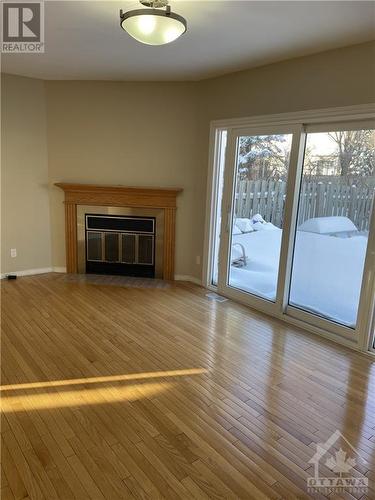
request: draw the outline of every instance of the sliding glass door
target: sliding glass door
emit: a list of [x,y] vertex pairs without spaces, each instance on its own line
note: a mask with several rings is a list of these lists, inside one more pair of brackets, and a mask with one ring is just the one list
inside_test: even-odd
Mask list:
[[225,185],[223,206],[227,211],[222,221],[222,242],[219,275],[219,288],[226,293],[252,304],[257,303],[272,308],[277,300],[281,252],[285,226],[285,211],[287,204],[287,188],[293,149],[298,148],[300,127],[283,127],[273,129],[261,129],[233,130],[229,136],[226,159]]
[[307,136],[299,200],[289,300],[291,306],[353,329],[356,327],[373,204],[375,183],[374,170],[375,159],[374,155],[375,135],[374,130],[364,129],[335,129],[331,127],[326,131],[321,131],[315,127],[307,128]]
[[[375,134],[373,122],[347,122],[342,124],[314,125],[300,124],[228,129],[225,135],[225,160],[222,148],[218,156],[216,201],[214,205],[213,262],[210,281],[222,294],[279,317],[289,317],[309,324],[315,328],[351,339],[359,338],[369,324],[373,306],[375,262],[374,196],[375,188]],[[223,130],[221,130],[221,147],[223,144]]]

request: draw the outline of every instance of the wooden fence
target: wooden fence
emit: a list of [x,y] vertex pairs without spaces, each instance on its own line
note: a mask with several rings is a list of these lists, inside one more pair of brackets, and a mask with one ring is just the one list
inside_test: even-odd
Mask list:
[[[369,221],[371,213],[372,201],[374,194],[374,187],[363,187],[349,186],[336,182],[302,182],[298,216],[298,225],[310,218],[326,216],[345,216],[352,220],[360,231],[365,231],[369,229]],[[242,180],[237,184],[235,206],[236,217],[250,217],[258,213],[267,221],[271,222],[278,227],[282,227],[284,207],[286,195],[286,183],[282,181],[250,181]]]

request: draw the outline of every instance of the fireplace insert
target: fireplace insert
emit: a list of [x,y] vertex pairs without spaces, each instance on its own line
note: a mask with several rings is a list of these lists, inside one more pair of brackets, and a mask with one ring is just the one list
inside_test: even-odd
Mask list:
[[86,214],[85,219],[86,270],[87,273],[120,275],[154,278],[155,274],[155,217],[126,216],[110,215]]

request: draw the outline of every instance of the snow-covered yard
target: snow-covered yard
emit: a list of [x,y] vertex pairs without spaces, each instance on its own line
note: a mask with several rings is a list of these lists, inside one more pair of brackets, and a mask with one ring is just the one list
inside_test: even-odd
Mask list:
[[[311,232],[297,231],[290,296],[290,304],[318,314],[351,327],[355,326],[367,243],[367,237],[360,234],[345,238]],[[246,266],[238,268],[231,264],[229,285],[270,300],[275,301],[281,241],[282,230],[270,225],[268,230],[255,231],[233,235],[232,243],[240,243],[244,247],[247,259]],[[239,246],[235,245],[233,252],[238,251]]]

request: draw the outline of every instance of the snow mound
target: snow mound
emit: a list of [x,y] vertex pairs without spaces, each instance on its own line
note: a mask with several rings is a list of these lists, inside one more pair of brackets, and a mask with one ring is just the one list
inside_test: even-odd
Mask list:
[[332,216],[328,217],[320,217],[312,218],[307,220],[299,226],[298,230],[301,231],[322,234],[333,234],[343,232],[353,232],[357,231],[357,227],[354,224],[349,218],[342,216]]

